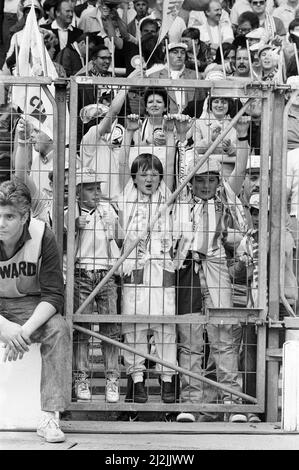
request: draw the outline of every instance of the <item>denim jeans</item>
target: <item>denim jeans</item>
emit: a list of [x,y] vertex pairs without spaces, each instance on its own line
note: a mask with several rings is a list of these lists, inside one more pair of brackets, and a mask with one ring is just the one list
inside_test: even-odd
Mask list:
[[[71,351],[70,330],[64,318],[60,314],[56,314],[43,325],[34,332],[30,339],[35,343],[41,343],[41,356],[42,362],[40,391],[41,389],[41,409],[44,411],[63,411],[69,404],[70,398],[69,383],[71,375]],[[36,296],[28,296],[23,298],[5,299],[0,299],[0,314],[5,318],[17,324],[22,325],[30,318],[35,308],[40,301],[40,298]]]
[[[80,306],[104,277],[107,273],[107,270],[90,271],[83,269],[76,269],[75,274],[74,301],[76,310]],[[117,285],[114,275],[103,287],[95,297],[96,308],[99,315],[117,315]],[[89,340],[90,336],[84,333],[76,332],[74,335],[74,349],[73,347],[74,362],[73,367],[75,371],[83,371],[88,373],[89,369],[89,359],[88,355],[89,347]],[[112,375],[118,377],[119,375],[119,363],[118,359],[119,353],[119,348],[106,342],[102,342],[101,348],[104,359],[105,371],[107,377]],[[102,334],[112,339],[119,340],[120,334],[120,328],[118,324],[112,323],[104,323],[100,325],[100,330]],[[94,303],[92,300],[82,314],[94,314]],[[88,328],[92,325],[84,323],[82,327]]]

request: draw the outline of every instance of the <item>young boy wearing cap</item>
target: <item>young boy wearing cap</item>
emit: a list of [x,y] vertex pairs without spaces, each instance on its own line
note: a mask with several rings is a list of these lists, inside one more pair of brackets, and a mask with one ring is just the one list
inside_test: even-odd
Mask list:
[[[181,231],[181,238],[176,254],[178,272],[177,279],[177,311],[179,315],[190,313],[200,313],[209,307],[232,308],[231,284],[227,267],[227,262],[223,244],[228,226],[238,228],[241,232],[246,228],[245,215],[241,203],[238,199],[245,173],[248,154],[247,134],[250,117],[244,116],[236,123],[237,139],[237,155],[235,168],[227,181],[223,180],[220,188],[220,165],[216,160],[210,159],[202,165],[190,182],[191,197],[179,205],[175,226]],[[235,327],[229,325],[221,326],[207,325],[207,329],[210,350],[208,366],[216,363],[217,381],[237,392],[241,392],[240,376],[238,369],[238,346],[234,332]],[[203,328],[201,324],[186,325],[178,324],[179,342],[179,365],[193,372],[201,374],[204,349]],[[203,386],[201,382],[195,382],[187,375],[181,374],[182,385],[181,396],[183,402],[195,403],[217,401],[216,389]],[[224,403],[238,402],[238,398],[227,392],[222,392],[222,399]],[[195,416],[191,413],[180,413],[177,417],[177,421],[195,421]],[[218,415],[204,413],[199,416],[199,421],[214,421]],[[232,414],[229,419],[234,422],[239,421],[246,421],[246,416]],[[194,156],[188,165],[189,173],[194,167]]]
[[[115,209],[108,199],[103,198],[101,190],[101,182],[94,171],[84,167],[81,172],[77,173],[77,196],[78,200],[76,221],[77,239],[77,244],[75,270],[75,287],[74,292],[76,309],[81,305],[103,278],[119,256],[119,250],[115,240],[118,234],[118,217]],[[89,336],[82,333],[76,333],[74,340],[74,393],[76,398],[80,400],[91,400],[91,394],[89,386],[89,363],[88,358]],[[102,341],[102,348],[106,377],[106,402],[115,402],[119,401],[119,375],[118,348]],[[112,276],[95,298],[96,306],[98,314],[117,315],[117,286],[115,276]],[[119,328],[117,324],[109,323],[100,326],[102,333],[113,339],[119,339]],[[84,311],[85,314],[93,314],[93,302],[91,302]]]

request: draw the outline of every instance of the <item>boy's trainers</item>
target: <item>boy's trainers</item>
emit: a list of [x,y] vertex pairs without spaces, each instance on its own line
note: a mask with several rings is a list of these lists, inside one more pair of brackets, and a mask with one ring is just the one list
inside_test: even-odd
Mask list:
[[75,395],[75,397],[79,400],[87,401],[92,399],[90,388],[90,381],[87,377],[87,374],[84,372],[80,372],[75,375],[74,387]]
[[61,430],[59,426],[59,419],[55,417],[55,412],[44,412],[40,423],[37,429],[37,433],[39,436],[44,438],[46,442],[52,443],[65,442],[65,435]]
[[247,416],[245,414],[241,413],[231,413],[229,416],[229,422],[236,423],[246,423],[247,421]]
[[195,416],[191,413],[186,412],[182,412],[177,415],[176,420],[178,422],[195,422]]
[[116,377],[108,377],[106,380],[106,391],[105,389],[106,402],[113,403],[118,402],[120,397],[119,386],[119,379]]

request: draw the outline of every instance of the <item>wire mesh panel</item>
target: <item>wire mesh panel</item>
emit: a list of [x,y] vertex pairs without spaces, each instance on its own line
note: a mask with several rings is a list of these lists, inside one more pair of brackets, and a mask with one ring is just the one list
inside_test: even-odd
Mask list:
[[[266,290],[267,274],[267,255],[263,245],[268,229],[264,214],[267,203],[268,183],[268,138],[260,137],[260,126],[269,127],[267,107],[270,91],[245,89],[237,86],[178,80],[175,89],[171,81],[139,78],[117,79],[92,79],[84,77],[71,80],[70,117],[70,156],[79,153],[80,159],[70,158],[69,179],[69,202],[65,217],[68,234],[67,271],[67,315],[74,323],[73,375],[72,410],[106,410],[135,413],[139,410],[164,412],[182,420],[195,416],[201,420],[247,420],[248,411],[253,421],[264,406],[264,382],[259,378],[259,371],[264,375],[265,349]],[[260,186],[253,173],[261,166]],[[264,161],[259,167],[254,162],[254,155]],[[88,103],[91,90],[96,99]]]

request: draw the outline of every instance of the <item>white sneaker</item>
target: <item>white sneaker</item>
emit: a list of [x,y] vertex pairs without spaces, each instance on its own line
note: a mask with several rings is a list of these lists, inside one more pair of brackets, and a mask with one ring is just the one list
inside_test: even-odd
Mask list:
[[195,417],[192,413],[182,412],[177,415],[176,420],[178,422],[195,422]]
[[59,426],[59,419],[55,417],[55,412],[44,412],[42,418],[37,429],[37,433],[39,436],[44,438],[46,442],[52,443],[65,442],[65,435],[61,430]]
[[80,372],[76,374],[74,383],[75,395],[78,400],[79,400],[87,401],[92,399],[90,388],[90,381],[87,377],[87,374],[84,372]]
[[108,377],[106,380],[106,388],[105,392],[106,402],[113,403],[118,402],[120,397],[119,386],[119,379],[116,377]]
[[236,423],[246,423],[247,421],[247,416],[245,414],[239,413],[231,413],[229,417],[229,422]]

